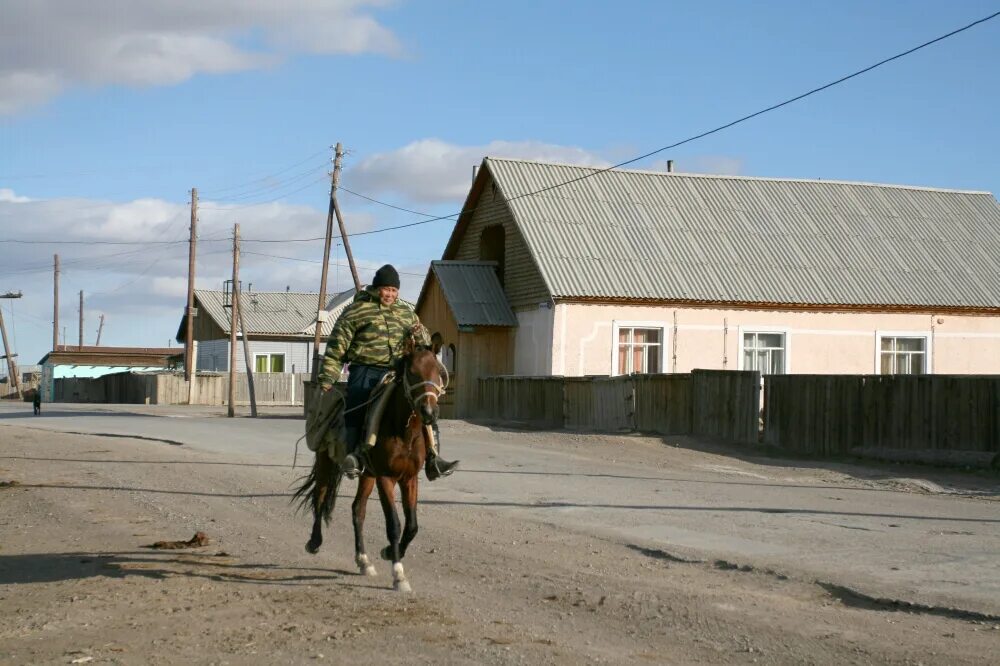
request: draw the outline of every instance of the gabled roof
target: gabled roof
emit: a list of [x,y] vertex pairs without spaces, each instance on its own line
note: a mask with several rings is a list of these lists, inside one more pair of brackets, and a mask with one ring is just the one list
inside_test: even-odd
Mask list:
[[[314,339],[318,293],[298,292],[247,292],[240,294],[248,336],[310,340]],[[195,304],[199,311],[199,317],[207,317],[221,330],[225,337],[229,336],[231,315],[226,295],[224,291],[195,289]],[[329,313],[320,330],[323,341],[328,337],[341,313],[353,302],[356,292],[353,288],[329,297],[325,309]],[[186,316],[182,316],[176,339],[180,342],[184,342],[186,331]],[[411,303],[401,299],[403,303],[413,308]]]
[[[806,306],[886,306],[903,310],[934,306],[946,309],[992,311],[1000,310],[1000,206],[990,193],[835,181],[775,179],[618,170],[597,174],[594,168],[487,157],[444,257],[451,256],[488,177],[493,177],[553,298],[610,301],[632,300]],[[524,195],[582,178],[537,194]]]
[[445,298],[458,326],[497,326],[512,327],[518,325],[517,319],[510,307],[496,273],[497,262],[473,261],[433,261],[430,268],[438,280]]
[[[318,299],[318,293],[286,292],[242,292],[241,303],[249,335],[312,338],[314,334]],[[198,317],[209,317],[225,335],[229,335],[231,314],[224,291],[196,289],[195,294],[196,306],[199,310]],[[356,290],[351,289],[329,297],[325,309],[330,313],[320,332],[324,339],[329,335],[337,318],[344,308],[352,302]],[[177,339],[181,342],[184,338],[185,318],[183,316]]]

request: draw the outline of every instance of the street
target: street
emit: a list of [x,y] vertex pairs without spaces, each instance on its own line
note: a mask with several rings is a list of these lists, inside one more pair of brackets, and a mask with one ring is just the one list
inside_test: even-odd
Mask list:
[[[324,547],[316,557],[303,552],[311,520],[289,506],[290,490],[313,458],[303,442],[293,470],[293,449],[304,425],[294,410],[271,410],[264,419],[225,419],[209,408],[45,404],[41,418],[26,403],[0,405],[0,482],[16,482],[0,489],[0,663],[66,663],[86,656],[105,663],[341,661],[377,654],[388,663],[987,663],[1000,647],[1000,489],[996,476],[917,467],[786,460],[684,438],[513,431],[454,421],[442,422],[444,457],[461,459],[461,471],[446,480],[421,484],[420,531],[405,562],[414,594],[393,593],[388,564],[377,561],[378,578],[357,576],[348,515],[355,482],[345,481]],[[200,529],[212,540],[206,548],[162,552],[142,547],[160,539],[187,539]],[[367,542],[372,555],[384,544],[384,524],[375,499],[368,512]]]

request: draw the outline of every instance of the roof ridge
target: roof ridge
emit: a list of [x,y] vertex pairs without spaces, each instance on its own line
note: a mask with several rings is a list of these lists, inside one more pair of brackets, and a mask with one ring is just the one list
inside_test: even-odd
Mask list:
[[[911,190],[974,195],[988,195],[992,196],[992,192],[985,190],[971,190],[913,185],[830,179],[788,178],[680,172],[671,172],[643,169],[616,169],[612,170],[618,173],[651,175],[666,177],[686,177],[704,179],[715,179],[796,183],[806,183],[861,186],[868,187]],[[484,159],[495,162],[514,162],[525,164],[574,168],[595,171],[609,170],[609,168],[560,162],[522,159],[516,158],[488,156]]]

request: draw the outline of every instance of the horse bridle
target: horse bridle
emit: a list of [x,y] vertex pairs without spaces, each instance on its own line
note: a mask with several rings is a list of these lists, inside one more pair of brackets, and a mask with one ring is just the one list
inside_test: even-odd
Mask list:
[[[403,372],[402,381],[405,393],[408,401],[414,411],[418,410],[421,402],[428,397],[433,397],[437,399],[444,395],[449,384],[449,374],[447,368],[438,360],[438,366],[442,372],[444,378],[443,383],[439,384],[430,380],[425,380],[412,384],[409,381],[410,368],[406,367]],[[415,397],[413,396],[415,390],[423,390],[421,394]]]

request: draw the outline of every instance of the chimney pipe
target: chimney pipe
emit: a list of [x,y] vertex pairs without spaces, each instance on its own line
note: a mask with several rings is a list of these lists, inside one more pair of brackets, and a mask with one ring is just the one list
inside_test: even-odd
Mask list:
[[672,160],[667,160],[666,166],[666,170],[669,174],[674,172],[674,161]]

